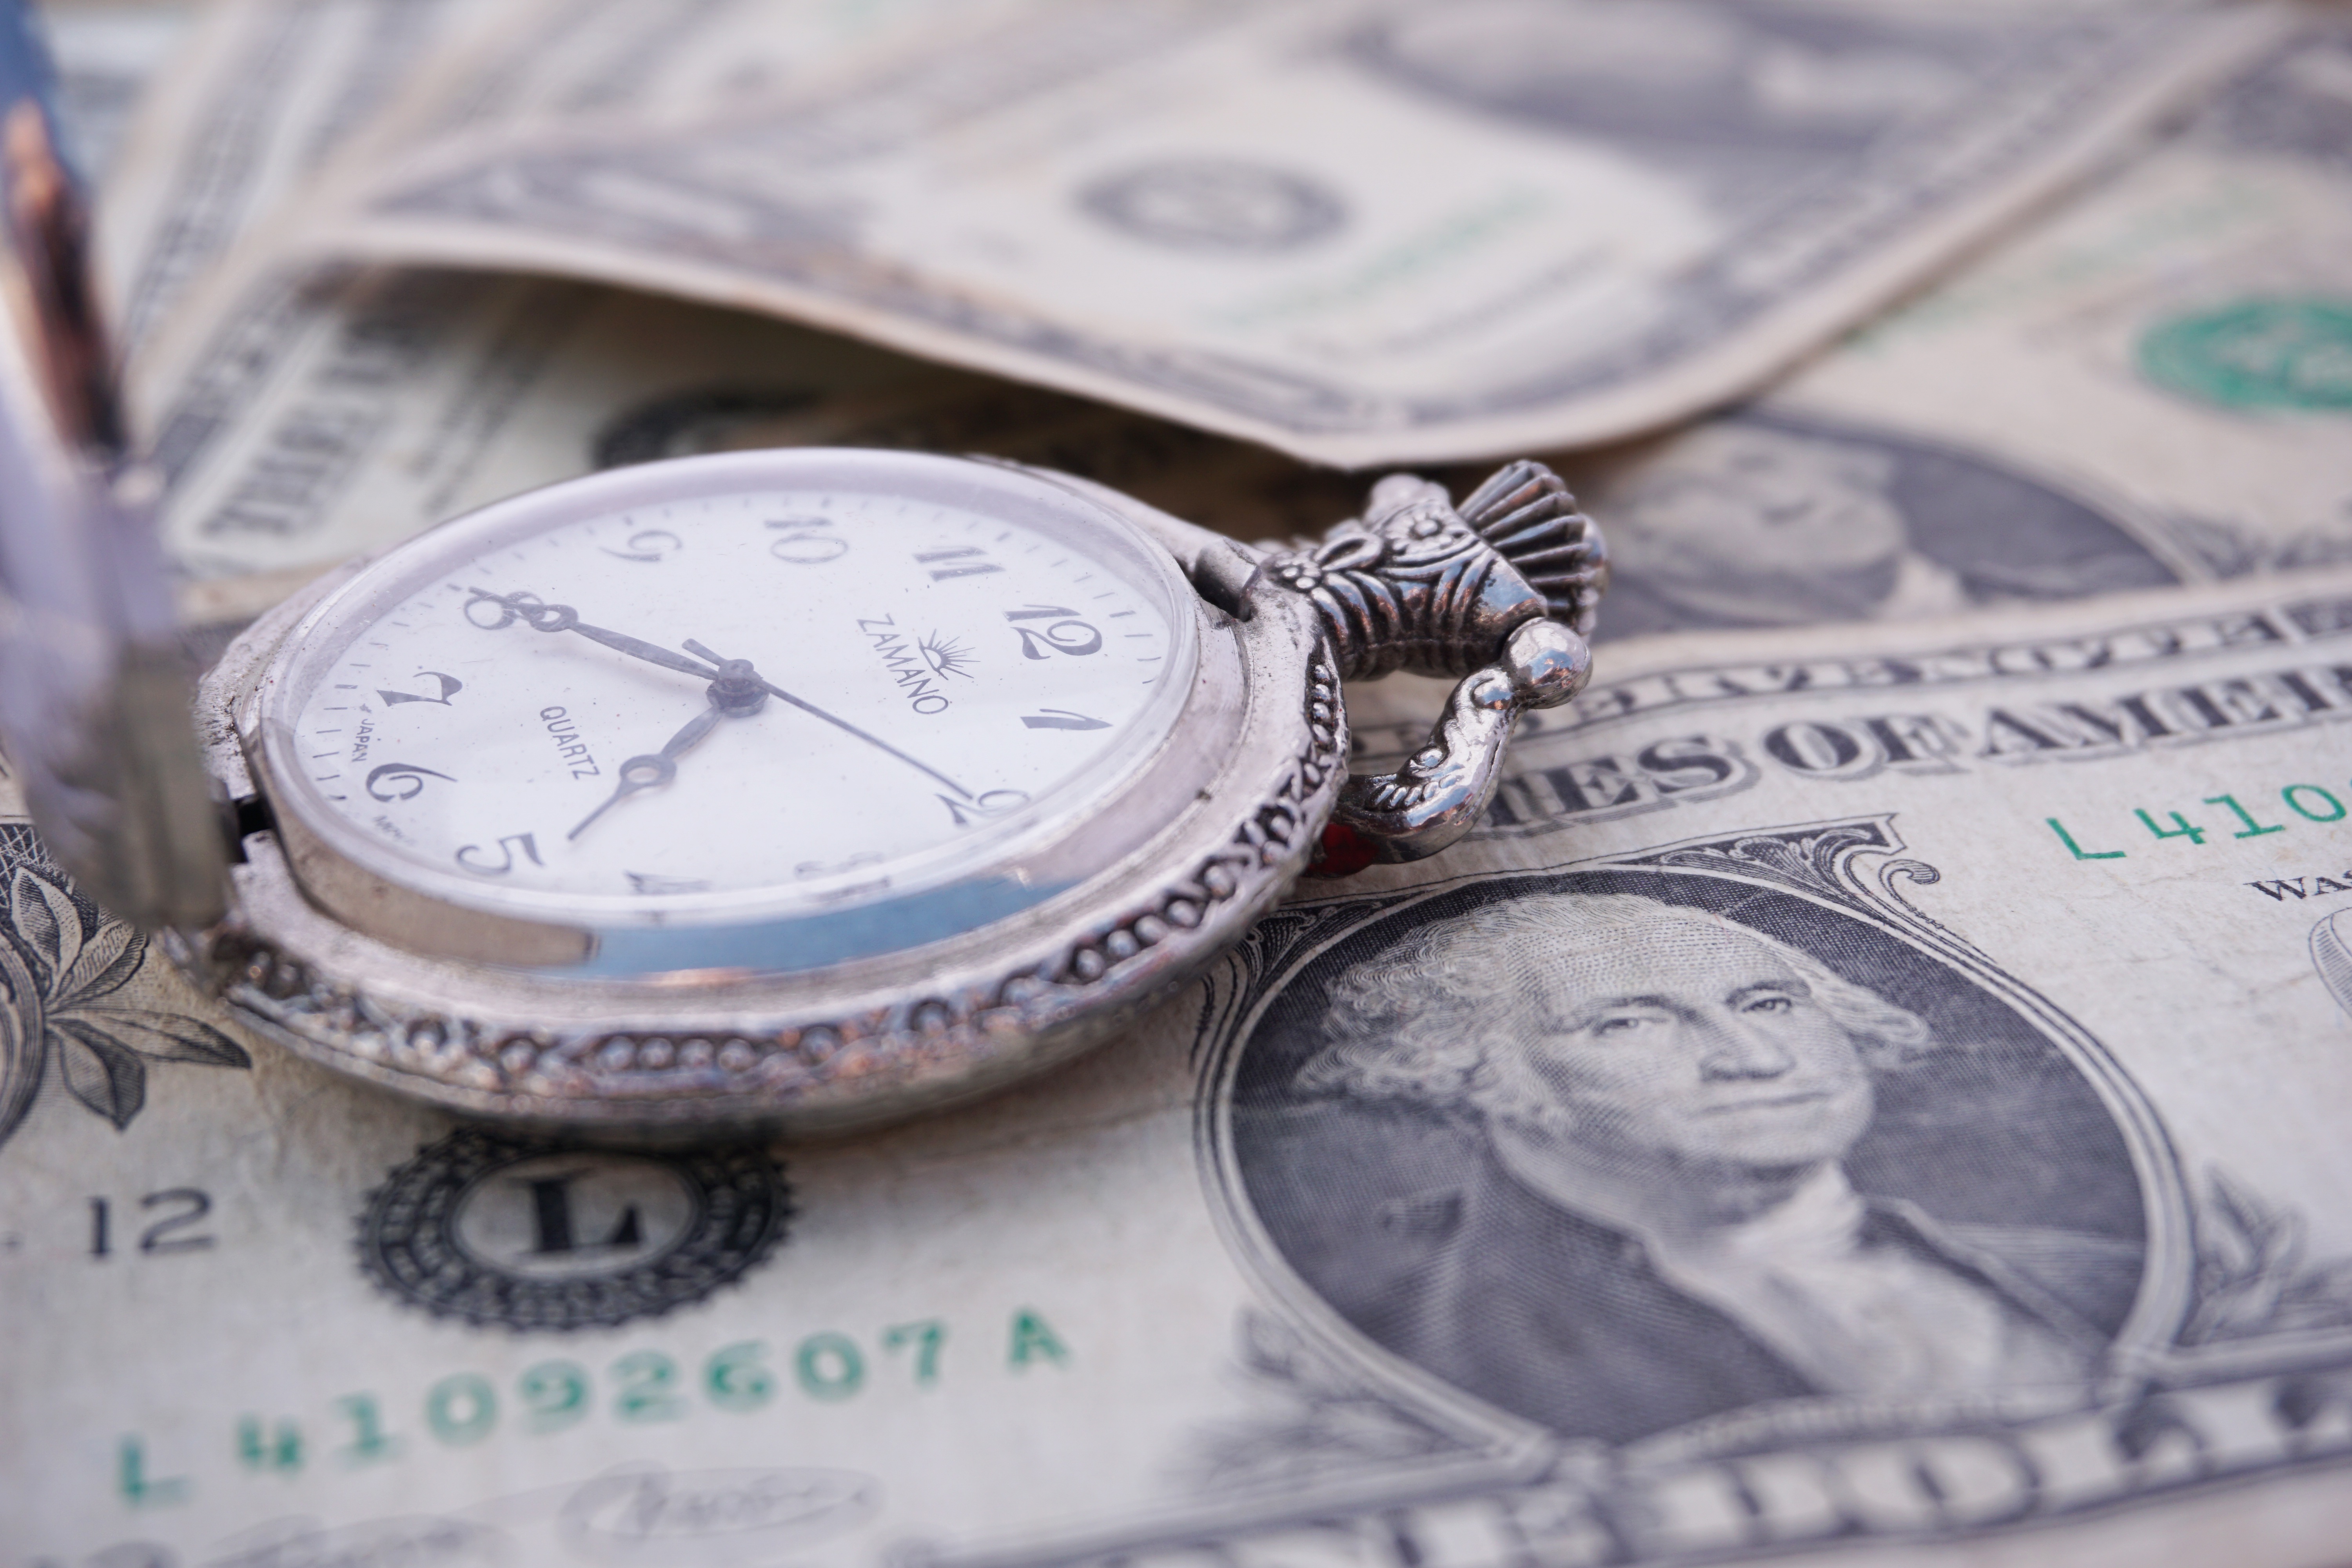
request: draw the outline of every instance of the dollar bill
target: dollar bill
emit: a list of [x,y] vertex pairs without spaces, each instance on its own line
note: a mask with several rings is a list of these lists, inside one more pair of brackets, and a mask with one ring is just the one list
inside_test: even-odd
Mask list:
[[793,327],[615,290],[505,275],[392,269],[333,272],[255,291],[215,330],[213,354],[178,388],[156,426],[152,451],[171,486],[162,528],[181,568],[198,579],[308,571],[408,536],[478,503],[591,469],[652,439],[632,434],[666,401],[695,396],[770,411],[797,406],[908,368],[901,361]]
[[1159,0],[1114,8],[1030,6],[1000,26],[683,124],[636,118],[454,137],[340,173],[271,248],[582,275],[772,310],[938,359],[1085,394],[1338,464],[1459,458],[1628,437],[1748,391],[2089,171],[2285,26],[2264,8],[1925,7],[1837,0],[1766,10],[1708,0],[1638,6],[1498,0],[1418,12],[1361,0]]
[[[456,1122],[328,1077],[135,980],[131,940],[66,889],[26,837],[5,841],[9,1121],[0,1150],[1,1559],[11,1568],[245,1568],[320,1563],[477,1565],[1438,1568],[1714,1563],[2320,1568],[2352,1533],[2352,1155],[2341,1136],[2352,992],[2352,577],[2325,574],[1926,621],[1625,643],[1593,690],[1523,737],[1494,812],[1471,839],[1431,861],[1302,890],[1193,989],[1097,1055],[1025,1090],[889,1134],[834,1145],[593,1151]],[[1366,763],[1413,747],[1414,694],[1351,693]]]
[[[126,168],[110,173],[104,219],[114,265],[110,279],[127,336],[141,341],[237,238],[272,216],[329,157],[617,110],[658,119],[777,88],[803,72],[962,18],[1008,12],[1031,0],[946,5],[936,0],[218,0],[192,18],[189,5],[128,7],[100,0],[68,0],[52,28],[72,58],[101,59],[150,83]],[[152,34],[191,29],[194,37],[164,72]]]
[[[2327,153],[2325,93],[2278,84],[2326,79],[2343,31],[2320,18],[2252,64],[2189,131],[2104,183],[2079,205],[1902,315],[1822,359],[1765,403],[1685,438],[1554,459],[1612,525],[1619,574],[1601,635],[1932,613],[2210,578],[2327,556],[2319,543],[2344,504],[2331,451],[2342,416],[2328,405],[2247,411],[2184,397],[2113,354],[2070,381],[2063,408],[2011,393],[2047,382],[2043,366],[2002,359],[1995,342],[2040,342],[2039,318],[1954,309],[1951,300],[2015,298],[1979,276],[2084,279],[2072,310],[2158,289],[2181,268],[2167,211],[2183,185],[2272,193],[2236,205],[2235,254],[2302,257],[2309,299],[2341,294],[2340,180]],[[227,307],[178,371],[142,359],[142,388],[173,481],[167,528],[205,618],[231,617],[331,560],[400,539],[464,506],[586,471],[633,446],[605,433],[666,422],[668,454],[718,445],[829,440],[984,450],[1080,471],[1246,538],[1316,530],[1352,507],[1350,489],[1317,467],[1097,402],[1014,387],[730,312],[538,279],[369,272],[257,286]],[[2265,141],[2228,129],[2262,105],[2301,105],[2302,142]],[[1854,382],[1889,334],[1908,332],[1902,364]]]
[[1601,627],[1605,636],[1939,615],[2327,563],[2352,557],[2352,21],[2340,10],[2310,12],[2304,28],[2228,85],[2175,136],[1954,279],[1822,355],[1760,401],[1656,442],[1554,459],[1608,527],[1617,574]]
[[2352,14],[2336,6],[2310,10],[2305,28],[2229,87],[2163,148],[1948,286],[1870,326],[1775,394],[1769,407],[1792,416],[1865,421],[1878,428],[1993,453],[2126,523],[2153,554],[2181,571],[2276,570],[2352,559],[2352,468],[2343,458],[2352,429]]

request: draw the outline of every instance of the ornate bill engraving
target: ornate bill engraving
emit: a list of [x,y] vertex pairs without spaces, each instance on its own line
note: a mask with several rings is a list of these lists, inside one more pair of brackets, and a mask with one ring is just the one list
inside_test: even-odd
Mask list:
[[792,1207],[782,1170],[763,1151],[724,1149],[640,1153],[542,1143],[468,1128],[422,1149],[368,1196],[355,1240],[361,1265],[389,1296],[438,1316],[511,1330],[610,1328],[698,1302],[760,1266],[783,1239]]
[[5,876],[5,925],[0,925],[0,983],[7,1000],[0,1017],[0,1144],[16,1131],[47,1083],[61,1085],[67,1097],[121,1131],[146,1107],[154,1064],[242,1068],[251,1065],[248,1052],[214,1020],[217,1016],[151,948],[145,934],[96,907],[48,858],[28,826],[16,823],[0,826],[0,876]]
[[[1852,824],[1679,847],[1568,877],[1500,881],[1385,917],[1318,966],[1328,997],[1317,1030],[1261,1029],[1245,1059],[1253,1113],[1235,1116],[1234,1161],[1279,1247],[1347,1274],[1317,1286],[1391,1353],[1563,1436],[1625,1444],[1696,1425],[1734,1427],[1765,1405],[1807,1434],[1918,1429],[1937,1405],[2071,1409],[2108,1375],[2178,1331],[2189,1270],[2179,1184],[2145,1106],[2096,1043],[2034,1030],[2030,993],[1874,948],[1869,925],[1922,925],[1854,864],[1900,850],[1883,824]],[[1372,1128],[1448,1123],[1459,1149],[1427,1148],[1410,1169],[1346,1182],[1372,1195],[1370,1234],[1342,1239],[1267,1166],[1266,1138],[1297,1138],[1313,1121]],[[2004,1177],[2029,1170],[2038,1184],[2004,1191]],[[1978,992],[2015,997],[2003,1018]]]
[[1910,618],[2013,604],[2057,601],[2209,579],[2237,568],[2177,546],[2161,520],[2094,487],[2021,466],[1969,445],[1890,430],[1866,418],[1833,420],[1778,414],[1769,405],[1712,420],[1597,471],[1617,556],[1607,628],[1611,636]]

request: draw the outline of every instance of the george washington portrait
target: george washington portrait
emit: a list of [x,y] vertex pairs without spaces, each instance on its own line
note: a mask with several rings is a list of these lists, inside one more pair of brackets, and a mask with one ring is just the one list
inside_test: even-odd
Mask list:
[[1603,630],[1612,637],[1683,630],[1919,618],[1999,605],[2049,602],[2172,584],[2180,579],[2118,520],[1989,458],[1880,433],[1748,413],[1710,420],[1591,478],[1594,506],[1610,519],[1613,579]]
[[1267,1228],[1307,1281],[1385,1349],[1488,1404],[1566,1434],[1621,1442],[1773,1401],[1833,1399],[1882,1409],[2067,1405],[2084,1396],[2138,1289],[2144,1248],[2126,1156],[2086,1092],[2000,1003],[1853,921],[1749,889],[1741,918],[1643,891],[1540,889],[1430,911],[1405,935],[1330,952],[1297,1006],[1268,1013],[1237,1114],[1244,1171]]

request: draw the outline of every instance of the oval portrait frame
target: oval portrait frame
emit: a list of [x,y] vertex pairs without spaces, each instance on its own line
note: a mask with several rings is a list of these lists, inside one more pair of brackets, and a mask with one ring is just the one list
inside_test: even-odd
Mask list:
[[[1963,1008],[2012,1017],[2019,1034],[2080,1084],[2078,1106],[2097,1109],[2136,1194],[2142,1253],[2131,1303],[2107,1336],[2099,1375],[2085,1391],[2094,1403],[2121,1394],[2175,1343],[2191,1308],[2195,1271],[2189,1194],[2168,1135],[2148,1099],[2100,1042],[2060,1007],[1908,902],[1897,884],[1929,885],[1942,879],[1935,868],[1905,858],[1890,815],[1716,837],[1526,872],[1460,878],[1408,891],[1291,905],[1276,912],[1213,971],[1193,1056],[1200,1074],[1195,1146],[1215,1223],[1286,1331],[1310,1344],[1326,1363],[1496,1461],[1566,1446],[1664,1456],[1772,1446],[1775,1436],[1927,1435],[1944,1429],[1930,1419],[1889,1427],[1883,1406],[1824,1394],[1760,1402],[1609,1442],[1509,1413],[1386,1345],[1345,1310],[1278,1235],[1287,1222],[1262,1212],[1266,1176],[1252,1171],[1252,1134],[1236,1124],[1237,1102],[1250,1100],[1253,1051],[1284,1000],[1346,958],[1358,963],[1406,935],[1416,915],[1437,904],[1465,910],[1489,900],[1570,889],[1674,892],[1677,907],[1778,909],[1800,921],[1851,921],[1854,942],[1948,973]],[[1982,1427],[1989,1412],[1953,1402],[1916,1401],[1909,1408]],[[1402,1227],[1447,1220],[1414,1212],[1411,1200],[1384,1206]],[[1771,921],[1726,916],[1769,939]]]

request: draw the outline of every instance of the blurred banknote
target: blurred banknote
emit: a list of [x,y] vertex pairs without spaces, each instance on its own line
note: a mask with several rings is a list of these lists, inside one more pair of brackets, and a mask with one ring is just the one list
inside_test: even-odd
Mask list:
[[[110,168],[104,190],[109,284],[126,338],[139,343],[166,319],[183,293],[333,155],[619,109],[653,120],[794,82],[801,72],[833,68],[963,13],[987,16],[1024,0],[992,0],[951,7],[937,0],[841,5],[835,0],[216,0],[169,69],[158,69],[121,167]],[[136,20],[68,5],[54,25],[68,59],[91,56]]]
[[[2187,128],[1938,289],[1826,354],[1761,403],[1664,439],[1553,458],[1607,521],[1619,569],[1601,635],[1918,616],[2340,561],[2352,547],[2344,323],[2352,305],[2351,22],[2322,13],[2250,63]],[[256,282],[195,334],[177,372],[142,356],[140,384],[173,486],[167,516],[173,552],[224,616],[276,591],[277,578],[395,541],[473,504],[610,464],[732,446],[838,442],[986,451],[1077,471],[1245,538],[1318,531],[1358,501],[1360,484],[1255,446],[1085,399],[938,367],[783,322],[630,290],[510,275],[368,268]],[[2181,369],[2234,363],[2252,353],[2276,361],[2267,379]]]
[[371,269],[328,275],[271,296],[244,331],[262,346],[249,356],[226,331],[203,372],[178,387],[158,430],[157,453],[175,480],[166,517],[171,546],[208,619],[253,614],[295,577],[522,489],[624,463],[751,445],[881,445],[941,451],[983,451],[1078,472],[1245,537],[1318,531],[1361,503],[1363,481],[1303,466],[1259,447],[1072,397],[935,367],[788,323],[607,287],[490,274]]
[[[2352,561],[2352,11],[2315,12],[2311,26],[2225,91],[2179,138],[1973,272],[1869,329],[1776,395],[1767,406],[1790,419],[1855,421],[1997,459],[2116,521],[2164,569],[2184,578]],[[2051,509],[2023,503],[2011,528],[1996,502],[1980,506],[1980,525],[2015,556],[2015,595],[2045,596],[2077,569],[2032,556],[2024,538]],[[2121,547],[2059,546],[2084,562]],[[1997,572],[1966,603],[2000,596]]]
[[1603,616],[1612,635],[1933,615],[2352,561],[2352,12],[2314,10],[2304,28],[2231,82],[2168,141],[1943,286],[1863,330],[1745,410],[1656,442],[1561,464],[1608,525],[1619,575]]
[[1102,398],[1325,461],[1356,465],[1595,442],[1653,428],[1750,389],[2091,170],[2279,33],[2270,8],[2085,5],[1944,7],[1853,0],[1756,8],[1722,0],[1489,0],[1412,8],[1369,0],[1141,0],[1117,6],[1039,3],[682,119],[609,101],[599,113],[427,137],[348,161],[251,254],[262,265],[289,252],[568,273],[766,310],[938,359]]
[[[298,1564],[684,1568],[1571,1568],[1733,1562],[1990,1568],[2320,1568],[2352,1534],[2352,1152],[2341,1135],[2352,988],[2352,579],[2336,573],[1986,615],[1969,623],[1712,635],[1623,645],[1591,693],[1525,735],[1487,823],[1434,861],[1309,887],[1184,996],[1074,1069],[980,1107],[852,1144],[601,1152],[447,1121],[232,1037],[121,927],[76,897],[21,829],[0,835],[0,1560],[12,1568],[287,1568]],[[1369,753],[1417,745],[1370,687],[1357,700]]]

